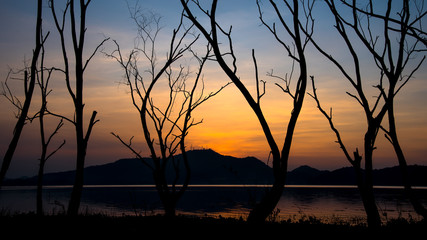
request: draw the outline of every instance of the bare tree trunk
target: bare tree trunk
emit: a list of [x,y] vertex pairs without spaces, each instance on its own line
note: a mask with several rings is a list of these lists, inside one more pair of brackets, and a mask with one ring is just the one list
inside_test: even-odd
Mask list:
[[[370,229],[378,229],[381,225],[381,220],[376,203],[372,186],[363,182],[363,179],[359,179],[358,182],[358,189],[360,193],[367,218],[367,222]],[[357,171],[356,168],[355,171]]]
[[[378,131],[380,127],[380,124],[385,113],[386,108],[383,107],[381,111],[376,118],[373,118],[369,111],[365,111],[368,122],[368,128],[365,134],[364,141],[365,163],[364,172],[361,167],[362,157],[359,153],[357,147],[352,158],[342,140],[339,132],[334,125],[332,118],[332,109],[330,114],[326,113],[320,104],[314,84],[314,79],[312,76],[313,94],[310,94],[315,100],[319,109],[328,121],[332,130],[335,134],[337,138],[337,142],[348,160],[352,166],[355,172],[355,179],[367,217],[368,227],[372,229],[378,229],[381,225],[381,220],[376,203],[373,186],[373,168],[372,166],[374,146]],[[364,98],[364,93],[360,90],[359,93],[362,99]],[[366,105],[363,105],[365,110],[370,106]]]
[[3,182],[10,165],[20,137],[26,121],[32,98],[36,81],[37,67],[37,63],[41,49],[43,44],[42,33],[42,1],[38,0],[37,7],[36,32],[35,37],[36,45],[33,54],[31,63],[30,74],[30,79],[28,84],[28,79],[27,72],[25,72],[25,77],[24,81],[25,87],[25,101],[23,105],[21,110],[20,115],[14,129],[14,133],[12,139],[6,152],[3,158],[2,166],[0,170],[0,189],[3,184]]
[[[280,162],[273,170],[274,172],[274,182],[272,187],[263,198],[259,204],[253,209],[248,217],[248,222],[262,222],[273,212],[283,193],[286,181],[288,167],[288,163],[292,140],[298,118],[302,108],[307,85],[307,70],[305,57],[299,32],[299,21],[297,12],[298,10],[298,5],[297,1],[294,1],[294,26],[296,39],[295,39],[299,57],[300,75],[297,89],[294,101],[294,106],[287,130],[284,145],[280,156],[273,156],[273,162]],[[281,159],[274,159],[279,157]]]
[[[37,215],[41,216],[44,214],[43,211],[43,183],[44,169],[45,163],[44,161],[40,161],[38,173],[37,184],[36,204],[36,211]],[[45,157],[42,153],[42,158]]]
[[368,130],[365,136],[364,142],[365,156],[365,169],[363,186],[364,187],[360,188],[365,210],[367,214],[367,218],[368,226],[373,229],[378,229],[381,225],[381,220],[378,209],[376,203],[373,186],[373,152],[375,147],[374,145],[378,130],[380,125],[375,122],[381,123],[383,118],[379,115],[380,118],[371,120],[368,124]]
[[[68,215],[77,215],[80,206],[80,202],[83,190],[84,180],[84,170],[88,138],[86,138],[90,135],[89,131],[85,138],[83,135],[83,105],[79,105],[82,107],[76,109],[76,124],[75,125],[77,141],[77,154],[75,176],[75,180],[72,191],[69,203],[68,210]],[[95,120],[97,112],[95,110],[92,114],[91,120],[89,124],[89,128],[92,128],[95,123]],[[79,112],[81,114],[77,114]],[[78,115],[81,117],[77,117]]]
[[[368,226],[372,229],[378,229],[381,225],[381,220],[376,203],[375,198],[372,180],[372,170],[369,166],[369,164],[365,164],[365,170],[364,172],[361,167],[362,157],[357,150],[354,153],[354,160],[350,161],[352,165],[355,172],[356,183],[361,197],[364,208],[366,213]],[[372,150],[365,151],[366,156],[365,158],[365,162],[372,162]],[[365,138],[366,142],[370,138]]]
[[[86,29],[86,15],[88,6],[91,1],[79,0],[80,18],[80,25],[77,27],[75,12],[74,0],[67,0],[65,9],[62,16],[62,23],[59,22],[55,11],[54,0],[50,0],[49,2],[58,32],[60,36],[63,57],[65,69],[61,71],[65,74],[65,80],[68,92],[73,101],[74,107],[74,116],[72,119],[61,116],[66,120],[73,124],[75,129],[77,150],[76,151],[76,170],[75,179],[69,203],[68,210],[68,215],[77,215],[79,210],[81,195],[82,195],[84,180],[84,167],[88,142],[94,125],[99,121],[96,118],[97,112],[93,111],[85,133],[84,129],[84,104],[83,100],[84,76],[84,72],[91,59],[108,38],[103,40],[95,49],[90,57],[84,63],[83,58],[83,53]],[[66,45],[65,44],[65,33],[64,35],[65,19],[69,8],[72,44],[75,60],[75,89],[73,90],[71,86],[69,64]]]
[[[378,67],[381,71],[381,79],[384,75],[388,79],[389,87],[387,94],[382,87],[382,82],[376,87],[380,90],[380,94],[385,101],[384,105],[387,109],[388,116],[389,130],[381,127],[386,133],[386,137],[391,143],[398,159],[405,191],[416,212],[425,218],[427,215],[427,211],[419,201],[412,190],[410,181],[408,176],[407,163],[402,149],[398,140],[395,120],[394,105],[395,96],[401,89],[411,78],[425,60],[425,55],[420,61],[408,74],[403,71],[408,67],[407,63],[411,60],[420,52],[425,52],[426,42],[422,37],[426,35],[422,28],[422,19],[426,14],[423,6],[416,3],[412,3],[408,0],[400,1],[401,7],[390,0],[382,7],[386,10],[384,14],[380,14],[375,11],[371,0],[369,5],[366,9],[358,7],[354,0],[352,4],[344,2],[343,3],[353,11],[353,16],[361,19],[366,18],[368,21],[368,26],[371,19],[378,20],[383,24],[384,28],[381,34],[384,40],[383,49],[378,50],[376,42],[371,34],[366,36],[359,23],[352,26],[359,38],[371,53]],[[397,39],[396,44],[393,46],[392,42],[393,38]],[[394,10],[398,10],[394,17],[393,15]],[[424,45],[419,47],[417,43],[421,43]],[[409,40],[410,36],[414,40]],[[396,5],[397,9],[393,9]],[[399,81],[401,83],[398,87]]]
[[280,176],[275,177],[272,187],[268,190],[259,203],[257,203],[250,213],[248,217],[247,221],[251,223],[261,223],[265,221],[269,215],[273,212],[277,205],[283,193],[286,178],[286,174],[280,174]]
[[40,122],[40,126],[41,140],[42,146],[39,166],[37,184],[37,194],[36,198],[37,204],[37,215],[43,215],[43,184],[44,170],[45,164],[50,157],[54,155],[57,151],[65,145],[65,140],[53,151],[48,155],[48,148],[51,141],[53,137],[57,134],[59,130],[63,125],[63,120],[61,119],[56,128],[50,135],[47,139],[45,135],[44,124],[44,118],[45,114],[44,113],[47,109],[46,107],[47,103],[46,99],[47,93],[47,85],[48,85],[47,81],[45,86],[42,82],[41,84],[42,92],[42,106],[39,114]]
[[[370,229],[378,229],[381,225],[381,220],[378,209],[376,203],[374,192],[373,185],[367,182],[365,176],[365,182],[362,176],[361,175],[363,174],[360,168],[359,169],[355,168],[354,170],[355,170],[357,177],[357,183],[358,189],[360,193],[367,218],[367,222]],[[365,175],[369,173],[365,171]]]
[[45,136],[44,125],[44,117],[46,109],[46,96],[44,93],[43,89],[44,85],[40,84],[39,85],[41,89],[42,99],[42,105],[40,111],[39,121],[40,125],[40,133],[42,145],[42,152],[39,160],[40,160],[38,173],[37,186],[37,193],[36,200],[37,210],[36,208],[37,215],[42,216],[43,214],[43,182],[44,170],[46,159],[46,152],[47,148]]
[[[336,23],[335,27],[345,43],[353,59],[355,77],[352,77],[336,59],[325,51],[312,39],[311,40],[314,45],[319,52],[336,65],[357,92],[357,96],[348,92],[346,93],[356,100],[364,110],[367,123],[367,128],[364,137],[364,156],[365,163],[364,170],[362,173],[361,164],[362,158],[359,154],[357,148],[353,158],[350,156],[340,136],[339,132],[335,127],[332,120],[332,111],[328,114],[321,107],[315,91],[314,81],[312,78],[313,86],[313,93],[312,97],[316,100],[318,107],[322,113],[328,120],[331,128],[335,133],[337,137],[337,141],[344,153],[347,159],[351,164],[355,171],[357,184],[362,200],[367,217],[368,226],[372,229],[378,229],[381,225],[381,220],[376,203],[373,185],[373,154],[375,147],[375,143],[379,129],[380,129],[382,120],[387,112],[387,108],[386,104],[379,106],[380,99],[384,97],[382,78],[376,87],[381,91],[377,98],[373,107],[371,107],[363,89],[362,72],[359,59],[359,54],[353,43],[353,39],[347,34],[347,26],[355,32],[360,40],[368,46],[370,42],[365,37],[358,28],[363,25],[359,22],[361,18],[357,15],[355,1],[352,2],[353,6],[349,3],[342,2],[352,7],[353,12],[352,16],[353,24],[340,14],[335,5],[335,1],[325,1],[334,17]],[[367,47],[372,53],[371,48]],[[367,25],[369,29],[370,22]]]
[[395,120],[394,113],[394,98],[389,98],[388,106],[388,110],[389,130],[387,133],[387,135],[393,147],[397,157],[401,173],[405,194],[408,198],[412,205],[416,213],[420,215],[425,219],[427,219],[427,210],[421,203],[417,195],[412,188],[412,185],[410,181],[408,170],[407,162],[405,156],[398,140]]
[[155,177],[156,186],[158,194],[163,206],[164,210],[164,216],[167,218],[174,218],[176,215],[176,206],[178,199],[168,186],[165,178],[166,174],[164,172]]

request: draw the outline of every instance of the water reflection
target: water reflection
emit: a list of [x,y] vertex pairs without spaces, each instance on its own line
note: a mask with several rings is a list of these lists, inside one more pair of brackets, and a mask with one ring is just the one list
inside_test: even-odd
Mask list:
[[[287,186],[276,210],[276,219],[302,218],[308,216],[314,216],[318,218],[333,218],[345,219],[364,218],[365,214],[357,188],[353,187],[325,186]],[[254,203],[260,200],[267,188],[266,186],[191,186],[183,196],[177,207],[177,212],[181,214],[233,217],[246,217]],[[98,213],[113,215],[148,215],[162,213],[162,206],[158,198],[156,190],[153,186],[85,186],[83,194],[81,208],[81,212]],[[378,206],[384,218],[409,217],[407,216],[417,217],[408,201],[404,198],[402,188],[375,188]],[[1,211],[10,213],[35,211],[35,201],[36,191],[35,187],[4,187],[0,194],[0,207]],[[44,198],[45,212],[51,214],[61,213],[65,211],[71,191],[71,186],[53,186],[44,188]],[[427,203],[427,189],[416,189],[425,205]]]

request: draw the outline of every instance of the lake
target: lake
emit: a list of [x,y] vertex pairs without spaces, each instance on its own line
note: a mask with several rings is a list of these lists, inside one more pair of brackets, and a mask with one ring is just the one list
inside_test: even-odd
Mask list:
[[[298,220],[302,218],[313,217],[326,221],[364,221],[365,214],[358,190],[355,186],[287,186],[275,212],[276,221],[289,219]],[[177,210],[178,214],[187,214],[203,216],[246,218],[251,208],[263,195],[268,186],[236,185],[191,185],[178,203]],[[162,207],[154,186],[132,185],[114,185],[110,186],[85,186],[80,209],[82,213],[99,213],[116,216],[127,215],[150,215],[162,213]],[[414,212],[411,205],[403,195],[403,189],[399,187],[376,187],[375,191],[377,203],[381,214],[384,220],[400,217],[419,219],[418,215]],[[18,187],[4,186],[0,192],[0,209],[4,214],[11,213],[35,212],[36,187],[32,186],[26,187]],[[72,186],[44,186],[44,209],[47,214],[63,213],[66,209]],[[420,187],[415,189],[423,203],[427,205],[427,187]]]

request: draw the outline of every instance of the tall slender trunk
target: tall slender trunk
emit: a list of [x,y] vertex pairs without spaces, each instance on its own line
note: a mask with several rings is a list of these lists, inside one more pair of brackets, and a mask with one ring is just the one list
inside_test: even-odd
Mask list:
[[[87,147],[91,132],[93,127],[98,120],[96,120],[97,111],[93,111],[85,133],[84,128],[84,103],[83,99],[84,77],[84,72],[89,62],[95,54],[98,49],[107,39],[101,42],[95,49],[91,56],[84,62],[83,59],[83,52],[85,39],[86,25],[86,16],[87,8],[90,2],[90,1],[79,0],[80,18],[80,25],[76,21],[74,0],[67,1],[66,5],[66,9],[63,14],[62,25],[58,22],[54,8],[54,1],[50,0],[50,5],[57,29],[61,38],[61,44],[63,57],[65,68],[64,70],[67,89],[73,101],[74,107],[74,119],[65,118],[74,125],[76,137],[76,146],[77,150],[76,157],[76,166],[75,179],[69,203],[68,210],[68,215],[77,215],[79,210],[81,195],[82,195],[84,179],[84,169]],[[75,90],[72,89],[70,79],[69,61],[68,60],[64,34],[65,14],[69,9],[72,44],[75,60]]]
[[406,195],[413,206],[416,213],[420,215],[425,219],[427,219],[427,210],[422,204],[416,194],[412,188],[410,180],[408,171],[407,162],[405,156],[398,140],[395,120],[394,113],[394,103],[393,100],[395,99],[390,97],[388,100],[388,111],[389,129],[388,133],[389,139],[392,144],[398,160],[400,171],[401,171],[402,181],[404,188],[405,195]]
[[427,219],[427,209],[423,206],[418,197],[416,193],[413,189],[410,181],[409,176],[407,164],[405,157],[399,143],[397,142],[397,138],[393,140],[392,139],[395,151],[398,158],[400,171],[401,171],[402,178],[402,182],[404,187],[405,194],[408,198],[412,205],[416,213],[420,215],[425,219]]
[[362,200],[363,204],[367,217],[367,223],[369,228],[372,229],[378,229],[381,225],[381,220],[378,209],[376,203],[373,188],[373,186],[362,182],[363,183],[358,183],[358,188],[361,195]]
[[[77,86],[75,107],[76,111],[76,118],[75,127],[76,135],[77,153],[76,162],[75,179],[69,203],[68,210],[68,215],[77,215],[79,210],[80,202],[83,190],[84,178],[84,170],[86,154],[87,146],[87,140],[84,136],[83,129],[83,110],[84,106],[82,102],[83,94],[83,85],[82,87],[83,79],[83,73],[81,70],[81,65],[77,64],[76,69],[77,74],[81,73],[80,78],[76,78],[78,83]],[[89,128],[91,127],[92,121],[89,124]],[[96,112],[93,113],[96,115]],[[94,118],[92,115],[92,119]]]
[[370,186],[362,181],[363,182],[358,182],[358,187],[362,200],[363,204],[367,217],[367,223],[369,228],[372,229],[378,229],[381,225],[381,220],[376,203],[372,186]]
[[[77,111],[76,118],[77,120],[75,126],[77,141],[77,154],[76,163],[75,180],[69,203],[68,210],[68,215],[77,215],[79,210],[81,198],[83,190],[84,178],[84,170],[86,154],[88,141],[87,137],[88,138],[90,134],[90,130],[89,130],[85,138],[83,135],[83,105],[79,105],[82,107]],[[89,123],[89,129],[93,128],[94,120],[96,116],[96,112],[93,112],[91,119]]]
[[[0,187],[2,186],[7,172],[11,163],[12,159],[16,149],[23,129],[25,125],[26,120],[31,102],[33,91],[34,89],[35,77],[31,76],[29,87],[26,93],[25,97],[25,101],[21,111],[21,113],[15,126],[13,135],[12,139],[4,156],[0,172]],[[25,78],[27,78],[27,74],[25,74]]]
[[36,203],[37,207],[36,209],[37,215],[41,216],[44,214],[43,211],[43,179],[45,162],[46,162],[47,147],[44,128],[44,119],[46,108],[46,94],[45,94],[42,89],[42,105],[40,111],[39,121],[40,125],[40,132],[42,149],[39,166],[37,184],[37,190]]
[[85,33],[85,27],[86,7],[85,3],[81,1],[80,4],[81,11],[80,20],[80,35],[77,41],[74,12],[74,3],[71,1],[70,9],[73,43],[75,59],[75,71],[76,83],[74,103],[75,109],[75,120],[76,142],[77,146],[76,169],[75,180],[68,207],[68,215],[77,215],[79,208],[83,190],[84,178],[84,169],[87,145],[90,131],[93,124],[92,119],[89,123],[88,132],[85,137],[83,126],[84,126],[83,118],[84,114],[83,91],[84,76],[83,59],[83,48]]
[[[357,150],[354,154],[354,159],[355,160],[351,161],[353,169],[355,173],[355,178],[358,189],[360,194],[367,218],[368,227],[371,229],[378,229],[381,225],[381,221],[379,213],[376,204],[372,183],[370,183],[369,179],[372,179],[372,169],[369,169],[369,163],[368,166],[368,170],[363,171],[361,166],[362,157]],[[372,161],[372,151],[368,149],[367,152],[365,149],[365,154],[367,158],[365,156],[365,161]],[[365,142],[367,139],[365,137]]]
[[368,227],[371,229],[378,229],[381,225],[381,220],[379,212],[376,203],[373,185],[373,157],[374,145],[378,129],[376,122],[376,120],[372,119],[368,122],[368,130],[365,136],[364,142],[365,156],[365,170],[363,176],[360,168],[355,170],[359,172],[357,174],[359,191],[360,191],[365,211],[366,210]]
[[[44,214],[43,209],[43,180],[44,170],[45,160],[44,162],[41,158],[38,173],[37,186],[36,207],[36,211],[37,215],[41,216]],[[44,155],[46,154],[41,154]]]
[[166,177],[164,169],[156,169],[153,171],[153,175],[154,181],[156,185],[157,192],[162,203],[164,209],[164,213],[165,217],[169,218],[173,218],[176,214],[176,209],[175,211],[177,200],[176,198],[167,184]]
[[166,195],[164,197],[163,203],[165,215],[166,218],[174,218],[176,215],[176,210],[177,200],[173,194],[168,194],[167,192]]
[[282,196],[286,181],[288,166],[288,162],[294,133],[300,112],[301,112],[307,87],[307,66],[301,39],[300,35],[298,13],[298,2],[294,0],[294,9],[295,13],[293,15],[294,37],[295,45],[297,49],[299,59],[298,64],[299,62],[300,75],[297,84],[294,98],[293,109],[288,125],[286,134],[281,154],[275,154],[272,148],[273,158],[274,183],[272,187],[263,198],[259,204],[252,210],[248,218],[248,221],[253,222],[263,222],[273,211]]
[[35,36],[36,44],[35,48],[33,52],[32,60],[30,70],[30,79],[28,84],[27,82],[28,80],[27,71],[25,71],[24,82],[25,80],[25,100],[23,105],[21,111],[20,115],[14,129],[13,137],[3,158],[2,165],[0,171],[0,189],[3,184],[4,179],[11,163],[14,154],[23,129],[25,124],[31,103],[32,97],[34,90],[36,79],[37,63],[41,49],[43,44],[42,39],[42,1],[38,0],[37,7],[36,32]]
[[75,179],[70,199],[67,213],[71,216],[75,216],[78,215],[82,193],[83,192],[84,176],[84,166],[86,151],[86,147],[82,145],[80,147],[80,144],[77,148],[77,158],[76,162]]

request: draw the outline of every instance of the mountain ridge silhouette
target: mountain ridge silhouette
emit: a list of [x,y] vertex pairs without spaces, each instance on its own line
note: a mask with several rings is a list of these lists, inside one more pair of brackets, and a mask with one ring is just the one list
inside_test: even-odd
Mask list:
[[[192,150],[187,152],[191,169],[191,177],[190,184],[250,184],[267,185],[273,183],[273,169],[260,160],[254,157],[237,158],[235,157],[222,155],[210,149],[204,149],[202,150]],[[114,162],[101,165],[89,166],[85,168],[85,185],[150,185],[154,184],[151,170],[139,159],[129,158],[127,159],[121,159]],[[293,170],[288,172],[286,185],[355,185],[354,171],[352,167],[345,167],[330,171],[328,170],[319,170],[306,165],[303,165]],[[373,170],[374,185],[381,186],[402,186],[399,166]],[[44,185],[73,185],[75,170],[61,172],[47,173],[44,176]],[[412,165],[408,167],[409,175],[413,186],[427,186],[427,166]],[[37,176],[26,178],[6,179],[3,185],[16,186],[31,186],[37,184]],[[172,164],[167,169],[167,175],[170,183],[175,176],[173,173]],[[152,160],[148,158],[144,160],[149,163]],[[179,160],[181,156],[178,154],[177,159]],[[178,181],[179,185],[183,181]],[[184,169],[182,165],[180,169]]]

